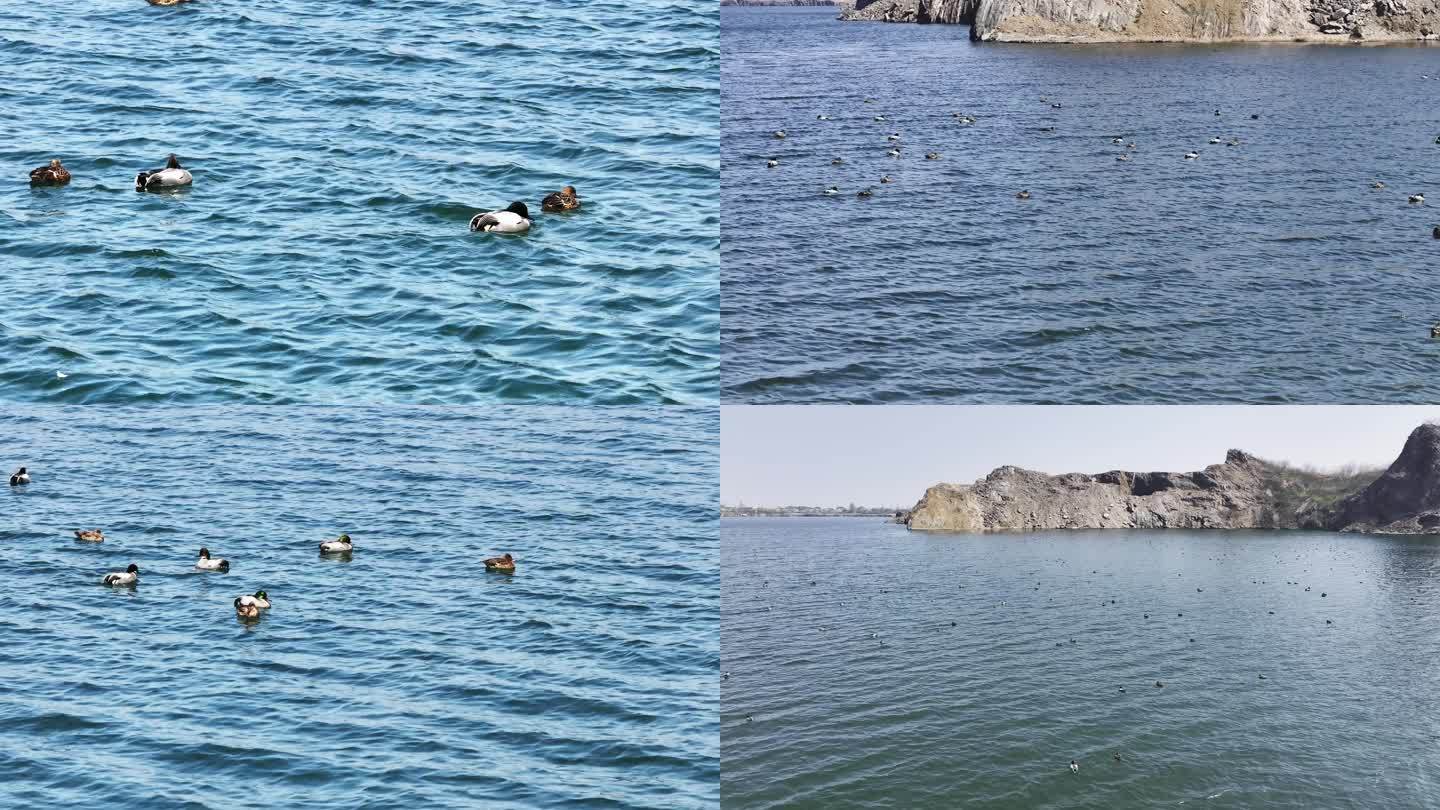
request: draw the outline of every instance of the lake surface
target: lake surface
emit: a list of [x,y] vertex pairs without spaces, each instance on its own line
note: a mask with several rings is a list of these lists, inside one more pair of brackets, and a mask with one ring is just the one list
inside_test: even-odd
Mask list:
[[[718,18],[712,1],[641,0],[507,5],[440,0],[419,6],[388,0],[348,0],[321,6],[288,0],[153,7],[140,0],[53,7],[0,0],[0,45],[8,64],[0,104],[10,135],[0,147],[0,302],[0,397],[70,403],[157,401],[448,403],[497,401],[643,403],[711,401],[718,391]],[[469,234],[471,216],[525,200],[537,223],[527,236]],[[135,172],[160,166],[171,151],[195,174],[193,190],[176,194],[136,194]],[[30,189],[28,171],[60,157],[75,177],[67,188]],[[568,183],[576,186],[585,205],[570,215],[540,214],[540,198]]]
[[[1440,343],[1428,338],[1440,310],[1433,283],[1440,247],[1430,232],[1440,221],[1440,47],[1376,47],[973,44],[965,27],[837,22],[834,9],[722,9],[723,398],[735,402],[1019,402],[1046,403],[1281,402],[1433,402],[1440,396]],[[1410,206],[1408,195],[1429,191],[1430,203]],[[898,130],[901,158],[885,155]],[[1134,151],[1110,143],[1117,135],[1136,144]],[[952,113],[974,115],[974,125],[958,124]]]
[[1061,532],[983,536],[912,533],[877,519],[722,519],[723,633],[722,749],[724,805],[737,808],[1141,808],[1195,805],[1210,807],[1440,807],[1440,714],[1431,709],[1440,680],[1440,542],[1424,539],[1301,532]]
[[[0,415],[7,464],[28,464],[34,484],[0,492],[0,647],[7,663],[0,693],[0,807],[92,807],[99,796],[128,807],[539,807],[714,808],[719,803],[718,664],[719,581],[715,513],[717,417],[701,410],[508,407],[463,410],[115,406],[84,408],[35,405]],[[274,606],[254,625],[236,619],[233,598],[265,588]],[[142,572],[134,590],[103,588],[100,577],[134,562]],[[229,574],[195,572],[192,566],[201,545],[233,562]],[[317,543],[350,533],[356,546],[349,558],[321,558]],[[506,551],[518,559],[515,576],[487,574],[479,560]],[[103,527],[104,544],[78,544],[69,533],[76,527]]]

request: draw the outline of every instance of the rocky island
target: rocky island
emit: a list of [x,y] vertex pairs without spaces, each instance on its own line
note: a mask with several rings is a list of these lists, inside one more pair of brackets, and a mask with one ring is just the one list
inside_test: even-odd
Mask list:
[[969,24],[973,40],[1023,42],[1210,42],[1239,41],[1384,42],[1440,39],[1440,0],[900,0],[898,0],[860,0],[842,13],[841,19],[899,22]]
[[929,489],[911,511],[895,518],[913,530],[970,532],[1116,528],[1261,529],[1302,529],[1377,533],[1440,534],[1440,425],[1425,424],[1412,431],[1397,459],[1387,469],[1329,474],[1308,471],[1268,461],[1238,450],[1229,451],[1224,463],[1189,473],[1111,471],[1098,474],[1048,475],[1011,466],[1000,467],[972,485],[937,484]]

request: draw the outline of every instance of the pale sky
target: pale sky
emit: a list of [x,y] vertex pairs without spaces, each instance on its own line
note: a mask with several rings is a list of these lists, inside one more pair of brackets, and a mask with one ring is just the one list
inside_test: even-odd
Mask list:
[[1440,420],[1440,406],[835,406],[722,406],[721,495],[725,505],[820,505],[911,506],[935,482],[971,483],[999,465],[1011,464],[1050,473],[1108,471],[1193,471],[1224,460],[1226,449],[1239,448],[1267,459],[1330,468],[1352,463],[1383,468],[1395,459],[1410,431],[1422,422]]

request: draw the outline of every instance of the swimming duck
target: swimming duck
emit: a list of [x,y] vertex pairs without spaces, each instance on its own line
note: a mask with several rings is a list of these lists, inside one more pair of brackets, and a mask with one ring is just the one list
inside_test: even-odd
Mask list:
[[822,192],[827,195],[835,195],[839,193],[840,189],[836,186],[832,186],[826,189]]
[[1112,139],[1111,143],[1115,145],[1123,145],[1124,141],[1122,138],[1117,137]]
[[511,203],[505,210],[484,212],[474,216],[470,222],[470,231],[504,233],[519,233],[528,231],[532,223],[527,206],[522,202],[517,201]]
[[168,158],[165,168],[156,170],[144,171],[139,172],[136,177],[136,191],[156,191],[192,185],[193,179],[191,173],[180,165],[176,156],[172,153]]
[[1217,108],[1216,110],[1215,108],[1214,115],[1216,116],[1220,116],[1221,114],[1221,110]]
[[892,148],[891,150],[887,151],[887,155],[894,158],[898,158],[901,154],[900,150],[897,148]]
[[1440,239],[1440,224],[1433,227],[1432,236],[1436,239]]
[[1217,136],[1210,138],[1209,143],[1213,145],[1218,145],[1223,141]]
[[1116,160],[1122,162],[1126,162],[1130,160],[1130,156],[1127,154],[1121,154],[1116,157]]
[[1384,183],[1380,181],[1373,182],[1371,187],[1374,189],[1383,189],[1386,187]]
[[1238,138],[1233,138],[1226,142],[1226,146],[1233,147],[1240,145]]
[[835,166],[843,165],[844,161],[841,157],[832,158],[831,165],[837,165]]
[[778,159],[773,158],[768,160],[766,164],[768,168],[773,168],[778,167],[779,163]]
[[67,184],[71,179],[70,173],[64,168],[59,159],[52,159],[47,166],[36,168],[29,173],[31,186],[50,186]]
[[248,597],[237,597],[233,602],[237,616],[244,619],[254,619],[259,617],[260,613],[260,608],[252,602],[243,601]]
[[215,571],[225,573],[229,571],[230,567],[229,561],[224,559],[212,559],[208,548],[201,547],[199,554],[199,558],[195,566],[198,570]]
[[567,185],[558,192],[551,193],[542,199],[542,211],[549,212],[559,212],[577,210],[582,206],[575,187]]
[[1016,199],[1031,199],[1031,193],[1027,190],[1023,190],[1016,194]]
[[147,0],[148,4],[159,6],[172,6],[188,2],[191,0]]
[[1078,764],[1075,760],[1071,760],[1069,764],[1069,768],[1070,772],[1078,774],[1079,769]]
[[857,197],[862,198],[868,198],[873,196],[873,190],[866,188],[857,193]]
[[940,153],[936,152],[928,152],[925,157],[928,160],[937,160],[941,158]]
[[1425,202],[1424,194],[1414,194],[1409,196],[1408,202],[1415,204],[1420,204]]
[[1052,103],[1050,106],[1054,109],[1061,109],[1062,105],[1061,104],[1057,102],[1058,103]]
[[1267,676],[1260,674],[1259,676],[1259,680],[1267,680]]
[[502,556],[489,558],[483,561],[487,571],[493,571],[505,573],[513,573],[515,570],[515,563],[511,554],[507,553]]
[[1250,118],[1252,119],[1250,120],[1259,120],[1260,116],[1259,114],[1251,114]]
[[1113,761],[1120,762],[1124,760],[1121,754],[1117,752],[1112,755]]
[[786,131],[782,129],[783,130],[776,130],[773,134],[774,137],[778,139],[783,139],[787,137]]
[[14,473],[9,477],[9,485],[13,487],[16,486],[27,485],[31,483],[31,479],[26,467],[22,466]]
[[1189,160],[1193,160],[1199,157],[1199,153],[1191,151],[1184,154],[1184,159]]
[[[885,175],[881,177],[879,182],[883,184],[888,184],[892,182],[892,180],[889,175]],[[1437,226],[1437,238],[1440,238],[1440,226]]]
[[830,116],[822,114],[817,115],[817,120],[821,120],[826,121],[831,120]]
[[319,543],[319,549],[321,553],[347,553],[353,551],[353,542],[348,534],[343,534],[336,540]]
[[97,529],[93,530],[74,530],[74,536],[78,541],[98,543],[104,541],[104,536],[102,530]]
[[271,606],[267,591],[261,590],[252,595],[243,595],[234,600],[238,603],[250,605],[263,609],[269,609]]
[[102,584],[109,586],[132,586],[138,583],[138,574],[139,570],[137,565],[132,563],[127,568],[125,572],[113,572],[109,573],[102,578]]
[[882,115],[874,116],[874,121],[879,122],[885,122],[887,119]]
[[961,124],[966,125],[970,125],[975,123],[977,119],[971,116],[965,115],[957,115],[956,120]]
[[899,132],[895,132],[887,136],[888,141],[898,141],[902,138]]

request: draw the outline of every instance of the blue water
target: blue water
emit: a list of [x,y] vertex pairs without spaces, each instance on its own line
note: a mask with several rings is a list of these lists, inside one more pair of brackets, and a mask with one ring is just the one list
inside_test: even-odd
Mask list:
[[1433,710],[1440,632],[1440,546],[1434,538],[1349,535],[1316,532],[1078,531],[977,535],[909,533],[903,527],[868,518],[722,519],[723,600],[722,748],[724,805],[736,808],[1017,808],[1307,808],[1440,806],[1440,719]]
[[[510,401],[622,403],[695,402],[714,398],[718,383],[718,16],[706,0],[563,1],[538,4],[356,0],[322,4],[269,0],[241,4],[205,1],[165,8],[135,0],[49,5],[0,0],[0,50],[6,65],[0,87],[0,348],[0,398],[55,402],[283,402],[448,403]],[[471,235],[470,217],[525,200],[538,222],[525,237]],[[161,164],[171,151],[195,174],[193,190],[165,195],[135,193],[134,174]],[[65,189],[30,189],[28,170],[61,158],[75,177]],[[540,198],[567,183],[577,187],[585,207],[571,215],[541,215]]]
[[[1430,233],[1440,221],[1440,47],[1386,47],[1109,45],[1105,46],[971,44],[967,27],[837,22],[834,9],[725,9],[721,11],[723,63],[723,399],[738,402],[1323,403],[1440,401],[1440,343],[1428,335],[1440,312],[1435,286],[1440,246]],[[1117,162],[1117,134],[1137,144],[1130,162]],[[885,156],[894,131],[901,132],[901,158]],[[1429,191],[1430,203],[1410,206],[1407,195]],[[955,122],[956,111],[975,116],[972,127]],[[1209,145],[1214,136],[1240,146]]]
[[[696,808],[718,806],[719,581],[715,516],[718,420],[713,411],[522,406],[461,409],[113,406],[86,408],[34,405],[0,414],[4,463],[30,466],[33,485],[0,491],[0,641],[6,667],[0,683],[0,807],[484,807]],[[266,588],[275,605],[254,625],[236,620],[232,599]],[[142,572],[134,590],[102,588],[99,577],[134,561]],[[196,573],[191,566],[201,545],[233,562],[229,574]],[[323,559],[316,544],[344,531],[356,541],[349,559]],[[486,574],[478,560],[507,550],[519,560],[515,576]],[[104,528],[104,544],[79,544],[69,534],[76,527]]]

